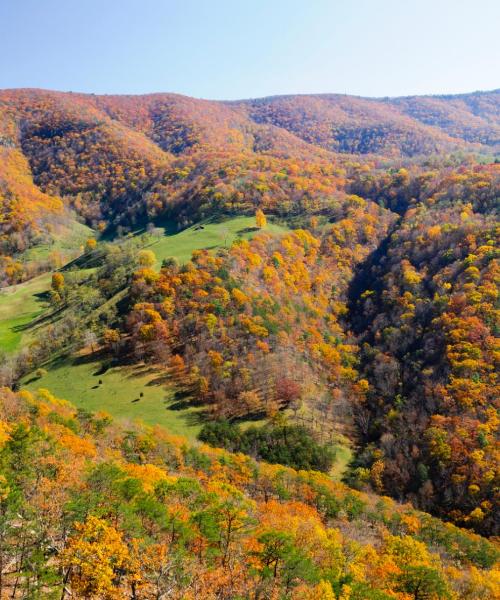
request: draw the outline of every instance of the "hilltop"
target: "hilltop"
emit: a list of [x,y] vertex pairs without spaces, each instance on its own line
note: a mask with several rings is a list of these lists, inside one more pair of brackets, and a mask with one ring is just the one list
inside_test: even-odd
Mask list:
[[[500,137],[499,91],[456,96],[369,99],[337,95],[276,97],[236,102],[205,101],[173,94],[154,94],[142,96],[103,96],[21,89],[0,91],[0,178],[2,210],[1,241],[3,255],[19,254],[27,247],[45,240],[66,221],[71,210],[93,227],[127,226],[166,213],[174,213],[183,225],[192,222],[195,211],[249,209],[249,197],[274,211],[290,211],[281,205],[285,196],[297,196],[298,187],[314,198],[322,191],[330,193],[343,188],[345,167],[355,154],[364,160],[375,155],[392,160],[453,151],[496,153]],[[289,185],[286,177],[276,181],[274,174],[279,171],[301,177],[300,185]]]

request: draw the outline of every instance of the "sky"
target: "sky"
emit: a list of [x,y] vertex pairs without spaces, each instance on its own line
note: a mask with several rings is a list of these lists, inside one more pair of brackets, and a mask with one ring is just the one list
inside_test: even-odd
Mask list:
[[388,96],[434,93],[457,93],[500,88],[500,0],[0,0],[0,88],[32,87],[80,92],[130,94],[157,92],[175,92],[208,99],[233,99],[297,93],[343,93],[368,96]]

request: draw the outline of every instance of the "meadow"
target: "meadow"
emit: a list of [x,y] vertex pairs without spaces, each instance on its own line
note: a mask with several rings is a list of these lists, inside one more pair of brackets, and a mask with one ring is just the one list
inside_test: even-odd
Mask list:
[[[58,397],[70,398],[78,408],[90,411],[106,411],[116,418],[142,421],[148,425],[159,424],[175,434],[182,435],[191,440],[195,439],[202,423],[204,407],[194,406],[182,398],[168,379],[162,378],[158,369],[150,365],[108,365],[100,360],[98,353],[92,355],[78,353],[72,356],[57,357],[44,367],[47,372],[40,378],[31,373],[21,381],[21,386],[34,392],[40,388],[47,388]],[[157,259],[156,267],[160,268],[162,261],[172,257],[184,264],[189,260],[194,250],[205,249],[214,250],[220,247],[230,246],[236,238],[249,239],[259,231],[255,224],[255,217],[239,216],[231,219],[201,223],[177,233],[166,233],[158,237],[153,235],[146,247],[153,251]],[[25,283],[4,291],[0,298],[0,343],[4,351],[14,351],[30,332],[29,323],[42,313],[47,304],[42,298],[50,287],[51,274],[47,273]],[[277,235],[287,230],[284,226],[269,223],[264,230]],[[19,326],[28,327],[24,333],[18,330]]]
[[[203,249],[209,249],[213,250],[222,247],[229,247],[237,238],[249,239],[259,232],[256,225],[254,216],[238,216],[227,220],[203,222],[199,223],[177,233],[168,233],[156,239],[149,244],[147,248],[154,252],[158,260],[158,266],[165,259],[175,257],[181,264],[190,260],[193,251]],[[273,234],[284,233],[288,229],[282,225],[269,222],[263,231]]]
[[10,353],[19,347],[24,337],[28,335],[27,331],[23,331],[23,328],[28,326],[30,322],[42,313],[47,305],[44,295],[50,287],[51,275],[47,272],[24,283],[1,289],[0,294],[0,350]]
[[45,387],[60,398],[71,398],[72,402],[77,408],[93,412],[106,411],[115,418],[134,421],[140,421],[148,425],[161,425],[170,432],[194,440],[201,426],[200,421],[204,408],[189,406],[176,392],[174,388],[154,366],[141,364],[130,366],[108,366],[96,358],[85,354],[79,354],[74,357],[59,359],[49,366],[46,373],[41,378],[31,375],[25,378],[22,387],[32,391]]
[[[238,238],[248,239],[260,231],[255,227],[255,217],[239,216],[231,219],[201,223],[177,233],[168,232],[158,237],[153,237],[146,247],[155,253],[157,260],[156,267],[159,269],[163,260],[173,257],[181,263],[189,261],[193,251],[201,249],[215,250],[220,247],[228,247]],[[29,323],[41,314],[47,306],[45,294],[50,288],[51,274],[46,273],[23,283],[0,290],[0,350],[7,352],[14,352],[30,335]],[[85,238],[93,235],[92,230],[77,223],[69,232],[69,238],[57,238],[54,244],[37,247],[31,250],[32,258],[46,257],[50,249],[75,249],[75,244],[81,244]],[[269,233],[278,234],[286,231],[286,227],[269,222],[264,230]]]

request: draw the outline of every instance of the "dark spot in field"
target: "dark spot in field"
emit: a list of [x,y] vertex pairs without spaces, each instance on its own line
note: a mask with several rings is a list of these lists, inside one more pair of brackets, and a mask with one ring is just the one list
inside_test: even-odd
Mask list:
[[248,227],[238,230],[237,233],[239,235],[246,233],[251,233],[257,231],[259,231],[259,228],[254,226],[252,227]]

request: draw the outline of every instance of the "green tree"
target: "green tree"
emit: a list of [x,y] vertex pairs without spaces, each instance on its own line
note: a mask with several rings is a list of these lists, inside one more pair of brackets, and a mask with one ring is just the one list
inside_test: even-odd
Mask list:
[[411,594],[414,600],[447,600],[452,598],[451,592],[448,585],[441,574],[437,569],[423,565],[411,565],[403,567],[403,571],[398,577],[397,590]]

